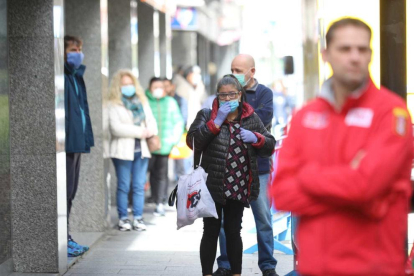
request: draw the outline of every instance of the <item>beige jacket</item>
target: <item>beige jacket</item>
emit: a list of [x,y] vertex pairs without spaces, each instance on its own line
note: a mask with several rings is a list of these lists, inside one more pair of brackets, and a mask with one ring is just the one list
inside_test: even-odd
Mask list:
[[140,139],[141,145],[142,158],[146,157],[150,159],[151,155],[147,145],[146,138],[141,136],[145,127],[149,128],[156,136],[158,132],[157,124],[150,107],[148,103],[143,104],[143,107],[145,115],[145,122],[138,126],[133,123],[133,113],[127,109],[122,104],[110,103],[108,107],[109,123],[109,128],[111,135],[110,144],[109,157],[113,158],[134,161],[135,139]]

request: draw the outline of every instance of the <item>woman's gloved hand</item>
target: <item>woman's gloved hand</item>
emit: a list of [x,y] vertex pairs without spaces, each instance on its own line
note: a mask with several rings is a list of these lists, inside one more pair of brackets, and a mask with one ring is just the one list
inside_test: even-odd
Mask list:
[[257,142],[257,138],[255,134],[252,132],[243,128],[240,128],[241,131],[240,132],[241,137],[244,143],[255,143]]
[[231,107],[229,102],[225,102],[227,103],[222,104],[218,110],[217,115],[217,116],[214,120],[215,126],[216,124],[219,128],[221,126],[226,119],[231,110]]

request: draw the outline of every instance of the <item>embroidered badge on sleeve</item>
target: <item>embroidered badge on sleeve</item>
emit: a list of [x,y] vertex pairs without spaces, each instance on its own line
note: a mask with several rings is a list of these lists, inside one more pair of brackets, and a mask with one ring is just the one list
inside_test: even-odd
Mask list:
[[393,109],[394,121],[394,128],[396,133],[401,136],[405,136],[407,131],[407,124],[408,114],[406,110],[402,108],[395,108]]

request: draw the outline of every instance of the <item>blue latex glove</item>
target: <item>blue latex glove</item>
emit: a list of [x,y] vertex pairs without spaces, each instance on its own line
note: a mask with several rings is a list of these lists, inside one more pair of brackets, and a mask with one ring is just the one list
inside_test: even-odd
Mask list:
[[228,115],[231,111],[231,106],[229,102],[225,102],[227,103],[222,104],[218,110],[216,118],[214,119],[214,123],[220,127],[226,119]]
[[243,128],[239,128],[241,129],[240,134],[242,139],[244,143],[256,143],[257,141],[258,140],[256,135],[252,132]]

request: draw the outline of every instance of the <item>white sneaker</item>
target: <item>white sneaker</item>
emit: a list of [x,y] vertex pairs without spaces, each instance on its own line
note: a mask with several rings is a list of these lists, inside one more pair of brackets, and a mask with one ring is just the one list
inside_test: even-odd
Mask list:
[[133,230],[141,231],[145,231],[147,229],[145,224],[143,220],[144,219],[134,219],[133,222]]
[[129,231],[131,230],[131,226],[130,221],[129,219],[124,219],[126,220],[119,220],[118,227],[120,231]]
[[161,203],[159,203],[154,211],[153,215],[157,217],[161,216],[165,216],[165,212],[164,205]]

